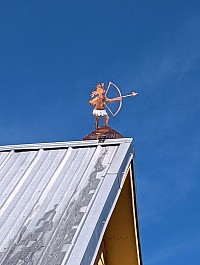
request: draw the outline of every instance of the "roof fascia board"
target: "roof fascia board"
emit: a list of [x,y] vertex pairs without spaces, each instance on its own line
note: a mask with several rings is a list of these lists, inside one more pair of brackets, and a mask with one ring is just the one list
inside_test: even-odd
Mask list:
[[[120,188],[123,181],[123,177],[128,169],[129,167],[129,165],[132,160],[134,156],[134,149],[132,143],[123,142],[119,147],[117,152],[107,173],[108,174],[118,174],[119,184]],[[121,161],[122,156],[123,158],[122,164],[118,162]]]

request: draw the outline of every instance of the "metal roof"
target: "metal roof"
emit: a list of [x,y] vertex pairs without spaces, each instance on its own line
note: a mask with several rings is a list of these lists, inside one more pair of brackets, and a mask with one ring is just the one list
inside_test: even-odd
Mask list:
[[21,264],[33,265],[37,264],[48,265],[58,264],[67,265],[89,265],[105,228],[120,191],[120,185],[133,157],[132,138],[127,138],[110,140],[100,143],[96,140],[90,141],[13,145],[0,147],[0,265]]

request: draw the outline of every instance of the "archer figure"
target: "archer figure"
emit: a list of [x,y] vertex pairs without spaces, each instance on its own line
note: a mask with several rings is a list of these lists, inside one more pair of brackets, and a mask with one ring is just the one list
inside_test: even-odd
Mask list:
[[91,105],[94,105],[95,107],[93,111],[93,115],[95,116],[95,128],[98,129],[99,125],[100,116],[103,116],[104,118],[104,125],[107,126],[108,126],[109,117],[105,109],[106,103],[107,102],[111,103],[117,101],[121,100],[121,98],[119,97],[114,98],[110,99],[105,96],[104,83],[99,83],[94,87],[96,87],[96,91],[93,91],[91,95],[91,97],[97,96],[95,98],[89,101],[90,106]]
[[[114,84],[111,82],[109,82],[108,86],[105,92],[104,87],[104,83],[99,83],[94,87],[96,87],[96,91],[93,91],[91,95],[92,99],[94,96],[95,98],[89,101],[89,104],[95,106],[94,111],[93,109],[93,114],[95,117],[95,128],[98,129],[99,125],[100,116],[103,116],[104,118],[104,125],[107,126],[108,126],[109,117],[105,109],[105,107],[109,110],[113,117],[118,113],[122,105],[122,98],[133,96],[133,97],[137,95],[139,93],[133,92],[130,94],[123,96],[122,96],[120,91],[118,87]],[[109,91],[110,85],[113,85],[117,90],[120,96],[110,99],[106,97],[107,92]],[[120,101],[120,105],[118,109],[114,115],[108,106],[106,105],[107,101],[109,103],[115,102],[116,101]]]

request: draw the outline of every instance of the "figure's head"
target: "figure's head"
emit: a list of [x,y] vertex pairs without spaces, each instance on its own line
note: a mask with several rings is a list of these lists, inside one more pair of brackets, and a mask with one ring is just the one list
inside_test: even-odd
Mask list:
[[97,93],[102,95],[105,91],[104,88],[104,83],[99,83],[94,87],[96,87],[96,91]]

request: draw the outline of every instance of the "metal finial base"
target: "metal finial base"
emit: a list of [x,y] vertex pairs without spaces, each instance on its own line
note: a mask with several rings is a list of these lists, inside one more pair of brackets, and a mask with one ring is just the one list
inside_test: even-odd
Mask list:
[[123,138],[123,136],[119,133],[110,127],[106,126],[101,126],[103,127],[100,127],[83,138],[83,140],[98,140],[102,141],[106,139],[112,139]]

